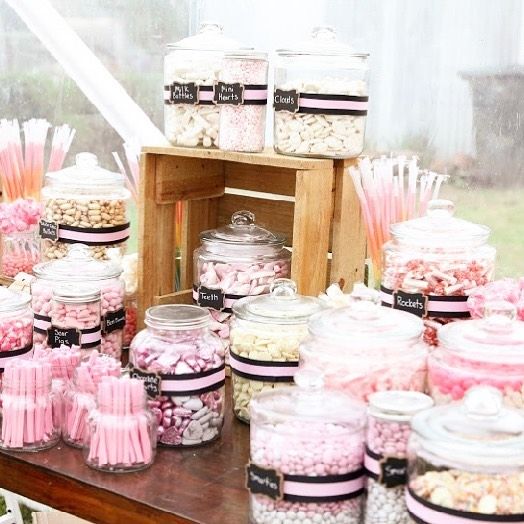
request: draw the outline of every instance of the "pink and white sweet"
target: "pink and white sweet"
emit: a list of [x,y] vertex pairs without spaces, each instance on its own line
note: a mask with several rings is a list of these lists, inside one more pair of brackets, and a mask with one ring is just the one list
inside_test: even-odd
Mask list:
[[362,401],[367,401],[370,395],[379,391],[398,390],[424,392],[426,383],[426,370],[427,348],[421,339],[423,328],[422,320],[406,312],[383,307],[367,300],[355,301],[349,306],[325,311],[312,316],[309,322],[310,337],[302,342],[299,349],[300,357],[300,369],[322,370],[326,388],[343,392]]
[[[209,330],[209,315],[205,309],[194,306],[158,306],[149,309],[146,315],[147,328],[139,333],[132,342],[130,350],[130,360],[133,366],[131,376],[143,379],[150,398],[148,403],[157,419],[158,427],[157,433],[159,442],[167,446],[195,446],[207,443],[219,437],[224,420],[225,385],[224,346],[220,339]],[[194,327],[177,327],[177,323],[191,316],[196,323]],[[169,326],[165,318],[170,318]]]
[[[266,54],[247,50],[240,53],[225,54],[220,75],[220,81],[229,84],[241,83],[243,87],[243,98],[240,104],[236,100],[228,104],[221,105],[219,124],[218,145],[220,149],[230,151],[253,152],[259,152],[264,149],[267,100],[267,79],[268,63]],[[222,85],[218,84],[214,90],[220,90]]]
[[104,377],[98,386],[97,399],[97,409],[92,414],[90,420],[90,433],[87,445],[84,452],[86,463],[91,467],[105,471],[118,472],[135,471],[143,469],[149,466],[153,463],[156,444],[155,421],[153,415],[146,407],[145,393],[142,381],[123,376],[119,378],[115,377]]
[[62,426],[62,435],[65,442],[73,447],[81,447],[87,442],[88,430],[87,422],[90,411],[95,408],[98,386],[104,377],[119,377],[121,373],[121,366],[118,360],[108,355],[101,354],[94,349],[88,358],[80,363],[75,370],[73,379],[64,395],[64,403]]
[[439,331],[440,347],[429,355],[428,362],[428,382],[431,395],[437,404],[441,404],[462,399],[470,388],[477,385],[490,385],[501,391],[506,404],[520,409],[524,409],[524,322],[516,320],[516,307],[509,302],[501,301],[490,301],[483,308],[487,317],[444,327]]
[[2,403],[0,448],[24,451],[33,451],[48,448],[57,443],[60,435],[58,420],[55,411],[61,405],[55,402],[51,384],[52,375],[51,366],[48,362],[24,359],[13,359],[5,365],[2,387]]
[[[254,524],[273,524],[277,522],[317,523],[336,524],[340,523],[357,524],[361,523],[365,483],[363,467],[365,410],[363,406],[349,401],[346,396],[335,394],[326,394],[317,389],[307,390],[301,386],[274,390],[255,396],[251,403],[250,466],[248,470],[248,484],[250,488],[251,520]],[[273,479],[278,479],[280,498],[276,500],[258,489],[261,470],[269,470]],[[299,382],[301,377],[297,374],[295,378]]]

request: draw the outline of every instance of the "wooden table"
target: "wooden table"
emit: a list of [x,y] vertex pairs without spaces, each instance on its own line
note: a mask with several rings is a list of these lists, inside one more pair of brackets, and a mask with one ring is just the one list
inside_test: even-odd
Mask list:
[[81,452],[61,443],[50,450],[34,453],[0,452],[0,486],[24,496],[99,524],[166,524],[177,523],[228,524],[243,524],[248,522],[248,493],[244,487],[245,477],[244,469],[248,460],[249,448],[249,427],[235,420],[228,403],[224,430],[221,439],[205,447],[181,450],[175,449],[159,448],[154,466],[144,472],[117,474],[97,472],[84,465]]

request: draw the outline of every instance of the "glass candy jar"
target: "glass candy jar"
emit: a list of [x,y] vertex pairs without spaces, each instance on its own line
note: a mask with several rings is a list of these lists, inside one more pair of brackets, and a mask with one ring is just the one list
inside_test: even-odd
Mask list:
[[148,403],[156,417],[158,424],[158,442],[168,446],[196,446],[209,443],[220,436],[224,418],[225,388],[224,348],[220,338],[210,331],[210,315],[206,310],[197,306],[183,305],[163,305],[150,308],[146,311],[145,323],[147,327],[137,334],[130,347],[131,377],[143,380],[149,399]]
[[365,413],[365,406],[344,395],[323,390],[321,374],[317,370],[312,373],[300,371],[294,376],[298,387],[281,388],[261,393],[253,398],[251,404],[250,461],[247,472],[247,484],[250,491],[250,522],[254,524],[273,524],[277,522],[306,522],[306,518],[311,522],[357,524],[361,522],[365,482],[363,466]]
[[0,414],[1,422],[0,448],[19,451],[36,451],[49,448],[56,444],[60,438],[59,415],[61,408],[61,403],[56,401],[55,394],[52,390],[52,372],[50,363],[37,360],[15,359],[6,364],[3,377],[1,398],[2,402],[2,409]]
[[457,319],[465,319],[471,317],[467,305],[468,294],[476,287],[484,285],[492,279],[496,253],[495,248],[486,244],[491,230],[487,227],[453,217],[454,207],[453,203],[447,200],[433,200],[429,202],[427,216],[391,225],[392,240],[383,247],[383,270],[381,290],[383,305],[410,312],[424,319],[426,343],[437,345],[437,330],[442,325]]
[[310,316],[323,308],[317,298],[297,295],[297,288],[293,281],[286,279],[277,279],[270,285],[270,295],[243,298],[233,305],[234,318],[231,329],[231,339],[230,358],[234,413],[242,421],[249,422],[249,406],[252,396],[261,391],[292,384],[294,375],[298,368],[299,344],[307,335],[307,322]]
[[409,467],[409,480],[406,502],[413,522],[433,524],[451,523],[506,522],[524,522],[524,416],[522,411],[504,407],[500,391],[488,386],[478,386],[469,390],[463,401],[433,408],[417,414],[412,420],[412,431],[408,447]]
[[278,49],[275,63],[274,120],[274,148],[279,153],[290,155],[335,158],[357,157],[363,150],[366,119],[368,104],[368,75],[367,54],[355,54],[351,47],[337,41],[335,31],[328,27],[314,28],[311,40],[292,49]]
[[64,346],[71,347],[79,347],[83,350],[99,349],[101,344],[101,297],[100,288],[93,286],[88,286],[80,284],[63,284],[54,287],[53,292],[51,316],[51,326],[48,330],[48,347],[57,348]]
[[14,277],[21,272],[31,273],[34,265],[40,261],[40,249],[36,226],[31,226],[28,230],[0,234],[0,274],[9,277]]
[[405,524],[409,519],[405,503],[405,486],[407,482],[407,446],[411,431],[410,422],[412,416],[421,411],[433,407],[433,400],[423,393],[408,391],[384,391],[372,394],[369,398],[368,419],[366,439],[366,452],[364,462],[367,478],[367,494],[364,524]]
[[344,392],[365,401],[373,392],[391,390],[410,390],[423,392],[425,390],[427,349],[421,340],[423,325],[419,318],[404,312],[383,307],[368,300],[356,300],[347,307],[324,311],[312,316],[309,322],[310,335],[300,346],[300,366],[306,369],[310,368],[323,370],[326,387]]
[[7,363],[13,359],[24,355],[30,358],[33,347],[33,314],[30,307],[31,298],[30,295],[2,287],[0,287],[0,369],[4,369]]
[[502,302],[487,302],[485,309],[485,318],[449,324],[439,330],[439,347],[430,353],[428,360],[428,381],[431,394],[437,404],[441,404],[461,399],[470,387],[477,385],[490,385],[500,390],[506,404],[520,409],[524,409],[524,322],[515,320],[517,310],[512,303]]
[[233,214],[230,224],[214,230],[205,231],[200,235],[201,245],[194,253],[194,278],[193,297],[196,304],[209,309],[214,321],[213,330],[225,341],[227,350],[229,344],[229,321],[235,301],[246,296],[267,294],[271,283],[276,279],[289,276],[291,253],[284,248],[285,237],[273,233],[255,224],[255,215],[248,211],[239,211]]
[[214,23],[203,23],[198,33],[175,43],[167,45],[167,51],[164,61],[164,103],[165,135],[173,145],[194,147],[199,146],[208,147],[217,147],[220,112],[220,106],[214,103],[214,87],[219,78],[223,65],[222,61],[226,50],[240,49],[240,43],[223,35],[222,26]]
[[95,259],[108,259],[107,249],[118,249],[124,254],[126,242],[130,234],[130,225],[127,215],[127,202],[131,194],[125,187],[125,179],[123,175],[105,170],[99,167],[96,155],[89,153],[78,153],[75,165],[56,172],[46,173],[45,183],[41,193],[44,208],[39,231],[42,242],[41,247],[43,260],[62,259],[67,253],[69,244],[80,243],[89,246]]
[[122,349],[125,320],[124,295],[124,284],[120,277],[122,272],[119,266],[109,261],[98,260],[92,257],[87,246],[77,244],[70,248],[68,254],[64,258],[38,264],[34,268],[35,279],[31,282],[32,306],[35,315],[34,332],[35,341],[47,347],[47,331],[51,324],[51,314],[53,306],[53,288],[60,283],[68,283],[75,284],[84,283],[95,286],[101,290],[101,315],[102,335],[101,348],[102,352],[120,359]]
[[245,51],[227,52],[223,61],[220,75],[220,80],[215,86],[215,99],[220,108],[219,133],[219,148],[228,151],[253,152],[260,152],[264,150],[266,121],[268,61],[266,53],[261,53],[256,51],[244,50]]
[[148,467],[153,463],[156,447],[156,425],[155,418],[146,405],[146,396],[142,381],[123,377],[104,377],[98,387],[97,398],[97,409],[92,412],[89,417],[89,434],[87,443],[84,447],[84,456],[86,464],[95,469],[112,472],[128,472],[141,470]]

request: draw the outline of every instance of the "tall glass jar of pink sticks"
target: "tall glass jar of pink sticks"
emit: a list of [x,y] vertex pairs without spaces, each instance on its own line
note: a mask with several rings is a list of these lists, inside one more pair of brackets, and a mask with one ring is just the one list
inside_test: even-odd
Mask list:
[[61,283],[94,285],[101,293],[101,326],[102,332],[101,351],[120,359],[123,343],[123,335],[125,323],[124,292],[124,283],[120,277],[122,272],[121,266],[109,261],[97,260],[91,256],[88,246],[77,244],[70,248],[67,256],[61,259],[37,264],[34,269],[35,278],[31,284],[32,300],[32,308],[35,315],[34,332],[35,342],[47,348],[48,329],[52,326],[52,315],[54,303],[53,296],[53,289]]
[[271,232],[255,223],[255,215],[249,211],[243,210],[233,213],[230,224],[217,229],[202,232],[200,236],[202,246],[194,251],[194,278],[193,297],[196,304],[208,308],[213,318],[212,329],[226,342],[226,351],[229,347],[229,325],[233,304],[241,298],[248,296],[268,294],[272,283],[278,278],[289,277],[291,253],[284,247],[285,239],[282,235]]
[[487,226],[476,224],[453,217],[454,209],[453,203],[447,200],[434,200],[429,202],[427,216],[395,224],[391,228],[392,240],[385,245],[383,252],[384,258],[381,291],[383,305],[408,312],[424,319],[425,329],[425,341],[432,345],[438,345],[437,332],[441,325],[460,319],[468,319],[470,315],[467,305],[468,295],[478,286],[482,286],[492,279],[495,262],[496,249],[487,244],[490,230]]

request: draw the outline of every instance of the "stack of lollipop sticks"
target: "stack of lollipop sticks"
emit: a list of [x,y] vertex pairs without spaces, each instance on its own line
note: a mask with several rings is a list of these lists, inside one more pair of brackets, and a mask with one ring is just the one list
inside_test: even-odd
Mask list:
[[127,187],[130,191],[135,202],[138,202],[139,182],[139,155],[140,153],[139,148],[127,143],[124,143],[124,149],[128,167],[128,169],[126,169],[118,153],[113,151],[113,156],[120,171],[125,178]]
[[116,466],[130,467],[150,464],[152,460],[152,452],[153,446],[152,435],[149,429],[147,415],[144,409],[145,394],[143,383],[139,380],[126,377],[117,378],[113,377],[104,377],[100,384],[98,392],[98,401],[99,411],[93,419],[96,427],[90,442],[87,463],[96,468]]
[[6,364],[3,379],[2,412],[1,444],[3,448],[16,449],[45,446],[46,443],[59,438],[53,423],[53,406],[51,394],[51,365],[47,362],[22,359],[15,359]]
[[381,250],[384,243],[390,240],[390,226],[395,223],[408,220],[425,215],[429,201],[438,197],[441,186],[447,175],[438,174],[430,171],[419,169],[417,157],[407,160],[405,156],[391,157],[382,156],[378,159],[370,160],[367,156],[359,161],[358,169],[352,166],[348,168],[349,174],[353,180],[366,226],[368,249],[373,265],[376,277],[381,275]]

